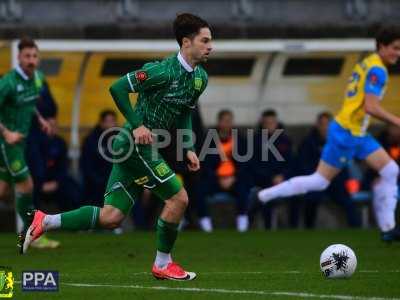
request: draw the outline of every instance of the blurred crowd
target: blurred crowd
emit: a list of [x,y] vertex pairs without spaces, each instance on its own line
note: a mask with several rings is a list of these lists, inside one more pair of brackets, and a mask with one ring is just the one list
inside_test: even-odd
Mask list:
[[[260,205],[256,198],[256,191],[260,188],[273,186],[293,176],[310,174],[316,169],[326,137],[328,125],[332,118],[330,112],[322,112],[316,116],[315,122],[301,140],[288,134],[277,113],[273,109],[263,111],[251,137],[255,150],[249,160],[238,160],[232,153],[243,155],[248,151],[249,139],[244,128],[240,128],[238,137],[233,136],[233,129],[237,129],[233,112],[227,109],[220,111],[217,115],[216,125],[217,139],[212,139],[209,146],[218,150],[213,153],[207,154],[201,164],[201,171],[193,173],[189,172],[184,161],[179,162],[176,158],[176,139],[172,137],[172,143],[165,148],[161,149],[161,153],[183,182],[189,194],[190,204],[181,227],[197,228],[207,232],[213,231],[216,223],[222,223],[215,219],[233,219],[237,230],[243,232],[252,227],[261,226],[267,229],[272,228],[278,208],[286,214],[287,226],[312,228],[316,226],[318,207],[327,200],[335,203],[345,217],[348,226],[356,227],[361,225],[361,216],[356,201],[361,192],[365,197],[365,202],[369,201],[368,194],[377,175],[358,162],[353,162],[340,173],[326,191],[310,193],[303,196],[277,200],[266,205]],[[27,158],[34,182],[34,199],[36,207],[47,210],[51,207],[58,211],[67,211],[83,205],[103,206],[103,196],[112,164],[103,158],[101,152],[108,154],[107,141],[111,136],[102,139],[99,146],[100,137],[110,128],[117,126],[118,122],[116,112],[107,109],[100,114],[98,122],[84,138],[81,149],[79,176],[71,176],[67,144],[58,133],[57,118],[57,108],[48,86],[44,85],[37,108],[53,127],[51,136],[44,134],[35,120],[28,139]],[[162,204],[149,190],[144,190],[141,199],[137,200],[131,213],[131,221],[136,229],[152,229]],[[395,161],[400,162],[400,128],[389,126],[380,131],[378,139]],[[198,108],[193,113],[193,130],[196,137],[196,150],[199,154],[209,129],[204,128]],[[269,140],[280,154],[276,156],[264,143]],[[218,208],[225,207],[235,208],[231,212],[232,216],[227,216],[224,210],[218,213]]]

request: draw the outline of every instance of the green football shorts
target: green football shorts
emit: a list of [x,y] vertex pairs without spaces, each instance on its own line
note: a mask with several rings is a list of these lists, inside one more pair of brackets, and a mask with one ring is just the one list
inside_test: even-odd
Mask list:
[[25,160],[25,148],[23,144],[11,145],[7,144],[3,141],[0,141],[0,180],[4,181],[10,184],[21,182],[27,179],[30,175],[28,167]]
[[150,145],[139,145],[133,143],[133,139],[129,140],[128,135],[131,134],[128,130],[124,128],[113,141],[112,150],[113,148],[113,167],[108,182],[105,195],[105,205],[111,205],[119,209],[126,215],[129,211],[135,202],[141,195],[143,188],[149,189],[161,199],[166,200],[178,193],[181,189],[182,185],[175,174],[157,151]]

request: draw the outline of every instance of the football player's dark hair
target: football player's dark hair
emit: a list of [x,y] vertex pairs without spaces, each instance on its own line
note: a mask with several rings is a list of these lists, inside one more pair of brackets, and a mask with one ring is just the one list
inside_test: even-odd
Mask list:
[[195,15],[188,13],[184,13],[177,15],[173,23],[173,29],[175,37],[180,47],[181,47],[183,42],[183,38],[187,38],[192,39],[199,33],[202,28],[210,28],[209,24],[201,18]]
[[25,37],[21,38],[18,44],[18,50],[21,51],[26,48],[34,48],[38,49],[38,47],[37,45],[33,39],[29,37]]
[[399,26],[389,25],[385,25],[380,27],[376,35],[376,49],[379,50],[380,45],[382,45],[386,46],[390,44],[394,41],[398,39],[400,39],[400,28]]

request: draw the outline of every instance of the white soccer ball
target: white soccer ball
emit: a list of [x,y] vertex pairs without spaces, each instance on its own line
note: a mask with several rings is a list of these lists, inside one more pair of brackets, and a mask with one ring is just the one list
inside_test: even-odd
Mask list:
[[320,267],[323,274],[326,278],[347,278],[351,276],[355,272],[357,264],[357,259],[355,254],[353,250],[349,247],[345,245],[341,244],[334,244],[325,249],[322,253],[320,257]]

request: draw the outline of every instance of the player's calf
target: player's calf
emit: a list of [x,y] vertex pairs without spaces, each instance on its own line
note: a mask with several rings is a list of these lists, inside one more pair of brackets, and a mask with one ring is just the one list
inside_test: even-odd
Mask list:
[[[59,229],[76,231],[77,230],[82,230],[95,229],[102,225],[99,221],[101,208],[94,206],[83,206],[77,209],[59,214],[51,215],[46,214],[40,211],[35,211],[33,220],[30,225],[24,237],[23,248],[23,252],[25,253],[32,242],[40,237],[43,233],[47,231]],[[123,218],[117,218],[118,214],[113,209],[107,208],[103,214],[103,225],[107,228],[113,228],[114,224],[119,223]]]
[[173,223],[179,223],[181,220],[188,205],[189,201],[188,196],[186,191],[183,187],[179,192],[169,199],[165,201],[165,204],[162,212],[160,216],[163,220]]

